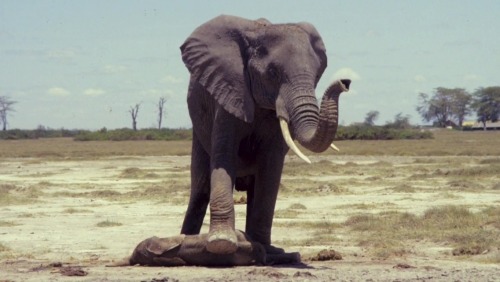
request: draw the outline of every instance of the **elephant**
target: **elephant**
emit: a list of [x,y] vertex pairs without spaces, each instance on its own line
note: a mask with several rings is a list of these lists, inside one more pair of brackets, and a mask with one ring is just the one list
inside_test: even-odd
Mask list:
[[294,143],[294,138],[305,148],[314,152],[324,152],[328,147],[337,148],[332,144],[338,125],[338,100],[341,93],[349,90],[350,79],[342,79],[335,81],[326,89],[319,107],[315,94],[315,89],[327,65],[327,58],[324,44],[314,25],[304,22],[293,24],[272,24],[265,19],[252,20],[226,15],[221,15],[197,27],[180,47],[183,61],[190,74],[187,98],[189,113],[193,128],[191,166],[191,184],[190,197],[180,234],[199,234],[208,206],[210,210],[210,219],[206,250],[216,254],[232,254],[238,249],[237,236],[235,232],[235,215],[232,189],[247,191],[247,203],[245,231],[251,240],[263,245],[267,253],[283,253],[282,249],[271,246],[271,229],[285,156],[290,149],[306,162],[311,162]]
[[234,253],[228,254],[216,254],[206,251],[207,239],[208,234],[192,235],[179,235],[165,238],[151,237],[139,243],[134,250],[131,256],[117,262],[107,265],[109,267],[136,265],[151,266],[186,266],[190,265],[203,266],[236,266],[290,264],[300,263],[300,253],[294,253],[274,254],[267,255],[263,246],[259,243],[250,241],[246,234],[242,231],[236,230],[237,242],[237,249]]

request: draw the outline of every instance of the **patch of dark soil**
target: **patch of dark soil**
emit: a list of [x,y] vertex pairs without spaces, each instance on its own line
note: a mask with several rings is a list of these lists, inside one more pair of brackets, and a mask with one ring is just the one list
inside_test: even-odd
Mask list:
[[248,272],[249,275],[262,276],[269,277],[267,278],[282,279],[288,277],[288,275],[280,272],[275,269],[271,268],[257,268]]
[[141,280],[141,282],[179,282],[179,280],[177,279],[166,277],[162,278],[154,278],[151,280]]
[[66,267],[61,267],[59,272],[63,275],[66,276],[86,276],[88,273],[79,266],[64,266]]
[[468,255],[477,255],[483,253],[485,250],[480,246],[465,246],[467,247],[463,247],[455,248],[452,252],[452,254],[455,256]]
[[399,263],[394,266],[393,267],[393,268],[398,269],[404,269],[417,268],[406,263]]
[[317,276],[316,276],[311,273],[306,271],[307,272],[301,272],[300,271],[296,272],[293,276],[295,278],[300,278],[304,279],[317,278]]

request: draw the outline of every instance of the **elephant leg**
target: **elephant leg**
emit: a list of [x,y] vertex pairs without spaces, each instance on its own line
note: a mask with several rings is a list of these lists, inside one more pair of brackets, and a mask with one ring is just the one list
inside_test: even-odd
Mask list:
[[235,180],[236,169],[237,143],[236,137],[238,124],[236,119],[220,107],[216,114],[212,136],[211,168],[210,213],[210,228],[208,236],[207,250],[212,253],[221,254],[227,254],[234,253],[237,249],[237,239],[235,231],[235,217],[233,191]]
[[248,176],[248,187],[246,193],[247,193],[247,197],[246,218],[246,223],[245,230],[247,231],[249,230],[254,206],[254,201],[255,181],[255,177],[253,174],[252,176]]
[[249,175],[241,177],[237,177],[235,181],[235,189],[238,191],[246,191],[246,205],[247,203],[246,210],[246,225],[245,230],[248,230],[251,219],[251,216],[254,203],[255,175]]
[[193,132],[191,164],[191,191],[190,198],[181,231],[181,234],[192,235],[199,234],[201,229],[208,205],[210,197],[210,160],[209,156],[204,149],[195,133]]
[[258,169],[255,181],[254,195],[253,200],[253,206],[251,210],[251,216],[246,231],[249,236],[254,240],[262,244],[268,253],[283,253],[284,250],[271,246],[271,232],[275,206],[279,188],[284,160],[284,151],[280,145],[283,142],[277,142],[278,145],[274,145],[270,147],[272,149],[266,149],[264,153],[259,153],[258,164]]

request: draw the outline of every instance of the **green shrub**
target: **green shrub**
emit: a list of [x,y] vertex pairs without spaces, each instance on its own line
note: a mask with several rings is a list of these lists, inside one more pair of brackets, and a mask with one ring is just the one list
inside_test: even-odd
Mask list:
[[131,129],[125,128],[112,130],[108,130],[104,128],[100,130],[93,132],[88,131],[80,133],[74,137],[74,141],[101,141],[105,140],[114,141],[139,140],[163,140],[167,141],[174,140],[188,140],[192,139],[192,129],[144,129],[135,131]]
[[411,139],[429,139],[434,137],[431,132],[413,128],[407,129],[399,129],[387,127],[377,126],[370,126],[361,124],[359,125],[343,126],[339,126],[336,136],[336,140],[388,140]]

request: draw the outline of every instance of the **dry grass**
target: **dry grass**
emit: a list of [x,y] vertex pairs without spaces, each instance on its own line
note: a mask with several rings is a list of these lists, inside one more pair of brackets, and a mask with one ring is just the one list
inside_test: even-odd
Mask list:
[[[55,192],[46,195],[53,197],[87,198],[94,199],[94,198],[105,199],[109,201],[114,201],[123,202],[147,200],[147,201],[164,202],[173,204],[186,203],[189,195],[189,186],[187,182],[171,181],[166,182],[161,182],[154,184],[140,183],[130,191],[124,192],[119,192],[115,190],[106,189],[94,190],[86,192],[73,192],[69,191],[61,192]],[[71,209],[64,211],[71,214]],[[74,212],[85,212],[80,210]]]
[[92,210],[84,209],[68,208],[63,210],[63,213],[73,214],[80,213],[93,213],[93,211]]
[[32,204],[39,201],[39,197],[43,194],[39,187],[35,186],[21,187],[15,185],[9,184],[0,184],[0,206],[9,205],[15,205]]
[[328,150],[325,154],[358,155],[389,155],[412,156],[500,156],[500,146],[498,146],[498,140],[500,140],[500,131],[484,131],[465,132],[450,130],[433,130],[434,139],[412,140],[363,141],[338,141],[334,143],[341,149],[339,153]]
[[[74,141],[70,138],[53,138],[49,139],[27,140],[0,140],[0,158],[10,157],[43,158],[49,159],[72,158],[84,158],[88,159],[109,156],[152,156],[175,155],[189,155],[191,151],[191,141],[98,141],[84,142]],[[322,154],[359,155],[391,155],[414,156],[500,156],[500,148],[497,144],[500,139],[500,131],[476,132],[464,132],[448,130],[433,130],[435,139],[409,140],[365,141],[339,141],[335,144],[341,149],[340,153],[328,150]],[[498,157],[491,161],[498,164]]]
[[20,225],[12,221],[6,221],[0,220],[0,227],[10,227]]
[[459,206],[445,206],[428,209],[421,217],[409,213],[393,212],[385,212],[377,214],[364,214],[352,216],[343,224],[359,236],[359,244],[369,249],[374,256],[384,258],[391,256],[398,256],[413,252],[412,248],[414,243],[421,240],[432,240],[437,243],[448,244],[453,248],[453,254],[458,255],[467,254],[479,254],[489,250],[500,244],[500,207],[491,207],[477,213],[470,212],[467,208]]
[[122,226],[123,224],[121,223],[108,220],[104,221],[102,221],[96,224],[97,227],[109,227]]
[[[488,193],[485,198],[500,191],[499,173],[500,169],[500,132],[435,131],[435,140],[343,141],[335,143],[341,150],[341,155],[351,155],[390,156],[381,161],[375,157],[369,162],[357,162],[355,157],[347,157],[345,163],[339,164],[325,160],[315,162],[311,165],[294,161],[286,163],[280,191],[280,199],[296,197],[289,206],[276,210],[274,227],[283,228],[292,233],[296,230],[308,235],[299,238],[285,237],[272,243],[284,246],[358,246],[373,258],[385,258],[410,255],[421,251],[422,242],[448,248],[449,255],[466,256],[481,253],[500,245],[500,210],[497,206],[488,208],[483,204],[471,207],[447,205],[427,210],[416,216],[411,206],[406,213],[398,201],[409,194],[418,208],[419,201],[442,200],[447,203],[466,200],[471,194]],[[0,206],[16,205],[37,203],[48,204],[56,197],[99,199],[121,204],[143,201],[162,202],[186,205],[189,192],[189,167],[184,165],[163,171],[132,166],[110,173],[110,177],[129,185],[102,185],[71,184],[79,187],[63,187],[53,173],[41,174],[34,173],[28,177],[54,177],[43,181],[35,180],[32,185],[1,183],[0,188]],[[188,155],[191,149],[190,141],[134,141],[114,142],[110,141],[78,142],[63,138],[13,141],[0,141],[0,164],[7,158],[24,157],[23,165],[39,165],[49,161],[86,160],[118,156],[122,159],[142,161],[141,156]],[[331,210],[321,209],[321,219],[317,215],[318,209],[314,204],[303,203],[301,198],[331,196],[350,200],[331,203]],[[87,213],[95,215],[87,206],[69,207],[65,205],[59,211],[69,214]],[[26,212],[18,214],[19,221],[30,220],[47,214]],[[16,216],[0,222],[0,227],[16,226]],[[106,220],[98,223],[100,227],[121,226],[119,222]],[[358,196],[371,195],[375,200],[359,201]],[[413,156],[402,161],[389,157],[399,155]],[[391,198],[376,200],[380,197],[396,195],[397,199]],[[333,156],[340,154],[326,151]],[[424,198],[420,192],[428,193]],[[47,203],[42,201],[49,197]],[[492,260],[498,263],[500,259]]]
[[140,156],[189,155],[191,152],[191,141],[96,141],[84,142],[74,141],[70,138],[52,138],[48,139],[26,140],[0,140],[0,158],[11,158],[16,157],[54,159],[81,158],[88,159],[112,156]]
[[0,253],[3,252],[11,251],[9,250],[11,249],[1,243],[0,244]]
[[127,168],[123,170],[119,177],[122,178],[145,179],[143,178],[158,178],[159,176],[157,173],[150,171],[134,167],[130,167],[132,168]]

